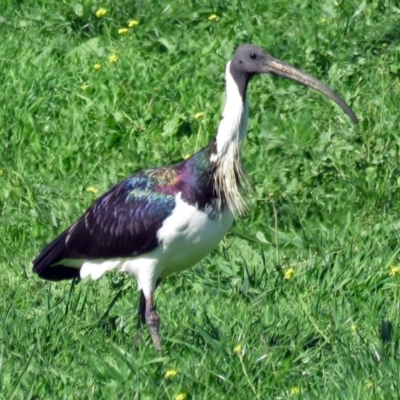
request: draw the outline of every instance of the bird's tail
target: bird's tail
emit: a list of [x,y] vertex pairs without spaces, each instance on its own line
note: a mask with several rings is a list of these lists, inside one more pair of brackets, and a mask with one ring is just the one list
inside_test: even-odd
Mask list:
[[79,278],[80,276],[80,272],[79,268],[75,268],[68,266],[62,265],[62,260],[63,260],[66,248],[66,243],[67,231],[65,231],[52,242],[43,249],[41,253],[33,262],[33,272],[37,273],[42,279],[54,281],[59,281],[68,279]]

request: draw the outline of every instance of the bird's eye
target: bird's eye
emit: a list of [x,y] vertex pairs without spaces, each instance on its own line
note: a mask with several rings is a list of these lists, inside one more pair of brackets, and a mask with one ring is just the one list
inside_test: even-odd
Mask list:
[[254,60],[257,58],[257,54],[255,53],[251,53],[250,56],[251,59]]

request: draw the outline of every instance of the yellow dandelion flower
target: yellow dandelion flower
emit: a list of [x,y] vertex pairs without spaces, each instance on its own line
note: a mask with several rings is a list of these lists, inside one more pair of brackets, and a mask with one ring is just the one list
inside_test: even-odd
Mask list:
[[213,14],[209,16],[208,19],[208,20],[213,21],[218,21],[219,19],[219,17],[215,14]]
[[370,381],[366,381],[365,386],[367,389],[371,389],[373,387],[373,383]]
[[98,189],[94,188],[96,187],[91,186],[87,188],[87,191],[91,193],[96,194],[98,191]]
[[84,91],[90,86],[86,84],[82,84],[84,85],[81,85],[81,89]]
[[95,14],[96,14],[97,18],[100,18],[106,15],[107,13],[107,9],[103,8],[101,8],[97,10]]
[[114,63],[118,61],[118,56],[115,54],[112,55],[108,57],[110,58],[108,58],[109,62]]
[[290,395],[292,396],[300,394],[300,388],[296,386],[297,387],[292,387],[290,390]]
[[128,23],[128,27],[131,28],[135,27],[139,25],[139,21],[137,20],[130,20]]
[[239,343],[237,346],[235,346],[233,351],[238,355],[241,355],[242,353],[242,347]]
[[295,272],[293,268],[289,268],[289,269],[285,271],[284,275],[284,279],[289,280],[293,278]]
[[322,24],[326,24],[327,20],[326,18],[321,18],[320,23]]
[[204,114],[204,112],[199,112],[195,114],[194,117],[194,118],[198,120],[199,119],[203,118]]
[[182,392],[180,392],[175,398],[175,400],[185,400],[187,397],[186,393]]
[[400,267],[396,265],[394,266],[392,266],[390,271],[389,274],[391,276],[396,276],[400,274]]
[[93,65],[95,66],[93,66],[95,70],[100,70],[102,66],[100,65],[102,64],[97,63],[95,64]]
[[167,370],[164,376],[164,378],[168,379],[172,379],[175,378],[178,372],[176,370],[172,369],[171,370]]
[[356,333],[358,328],[356,324],[352,324],[351,327],[351,329],[352,333]]
[[118,28],[118,33],[119,35],[123,35],[127,33],[128,31],[128,29],[126,28],[120,28],[119,30]]

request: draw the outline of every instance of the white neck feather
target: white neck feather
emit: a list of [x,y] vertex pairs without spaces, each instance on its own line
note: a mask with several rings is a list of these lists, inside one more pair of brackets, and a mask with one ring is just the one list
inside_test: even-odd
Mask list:
[[246,200],[241,193],[241,187],[245,188],[248,184],[247,176],[241,166],[241,151],[244,138],[247,131],[248,113],[248,108],[247,99],[243,98],[236,83],[230,73],[230,62],[227,63],[226,70],[226,101],[216,137],[216,153],[211,155],[211,161],[216,163],[218,167],[215,174],[216,189],[220,199],[225,198],[228,206],[233,213],[244,213],[247,208]]

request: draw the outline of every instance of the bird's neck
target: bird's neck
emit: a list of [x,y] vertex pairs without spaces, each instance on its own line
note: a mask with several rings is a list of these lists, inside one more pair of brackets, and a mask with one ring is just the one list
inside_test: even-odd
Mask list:
[[215,188],[218,196],[223,205],[227,205],[233,213],[244,213],[247,208],[247,203],[243,194],[248,186],[248,179],[241,163],[241,151],[244,138],[247,131],[248,113],[248,106],[246,96],[247,82],[236,78],[232,74],[229,61],[226,68],[226,100],[221,120],[216,135],[213,139],[210,161],[215,167],[214,172]]

